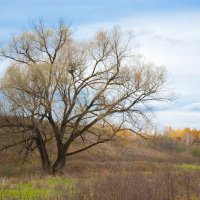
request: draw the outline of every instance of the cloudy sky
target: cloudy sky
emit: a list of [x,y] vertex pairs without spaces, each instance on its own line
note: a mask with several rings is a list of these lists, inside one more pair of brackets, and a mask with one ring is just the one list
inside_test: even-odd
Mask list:
[[[161,127],[169,125],[180,128],[185,127],[200,128],[200,34],[200,0],[42,0],[14,0],[10,1],[6,0],[0,0],[0,43],[5,43],[13,33],[18,33],[26,29],[30,20],[34,19],[43,18],[50,23],[55,23],[58,19],[63,18],[71,24],[75,31],[75,36],[82,39],[91,37],[98,29],[109,29],[115,26],[119,26],[125,30],[133,30],[135,37],[135,43],[137,47],[137,52],[143,54],[147,61],[151,61],[158,65],[165,65],[168,70],[169,77],[179,97],[172,105],[160,107],[155,111],[155,122]],[[0,64],[0,72],[3,73],[6,63],[1,61]]]

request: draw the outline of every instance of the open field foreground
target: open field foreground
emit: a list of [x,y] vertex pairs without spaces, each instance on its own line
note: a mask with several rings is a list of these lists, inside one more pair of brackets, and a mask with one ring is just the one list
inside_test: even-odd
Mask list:
[[[54,176],[47,176],[42,170],[35,154],[34,160],[32,156],[24,166],[18,160],[18,150],[12,152],[12,156],[8,156],[11,152],[4,152],[5,157],[1,159],[0,176],[0,198],[4,200],[25,199],[29,200],[34,199],[47,199],[98,200],[132,200],[136,199],[141,200],[160,200],[164,199],[169,200],[173,199],[182,200],[192,199],[190,200],[200,199],[200,158],[193,155],[193,147],[187,147],[182,144],[165,142],[168,144],[160,146],[160,141],[156,140],[149,143],[137,138],[128,137],[117,139],[113,142],[103,144],[75,156],[69,157],[65,168],[58,174]],[[74,147],[79,144],[74,144]],[[197,151],[197,146],[194,150]]]

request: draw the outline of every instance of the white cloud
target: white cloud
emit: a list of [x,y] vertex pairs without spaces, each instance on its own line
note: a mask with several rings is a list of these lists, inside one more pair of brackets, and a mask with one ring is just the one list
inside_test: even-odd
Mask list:
[[186,127],[195,128],[199,129],[200,118],[200,114],[197,112],[188,111],[174,110],[175,111],[172,110],[168,111],[162,111],[156,112],[154,118],[154,122],[159,128],[163,128],[167,126],[171,126],[175,128],[182,128]]
[[193,103],[182,107],[182,110],[192,112],[200,112],[200,102],[196,103]]
[[[159,65],[165,65],[168,70],[169,76],[179,97],[174,107],[178,109],[172,109],[165,106],[157,105],[154,108],[161,111],[156,112],[156,123],[162,126],[169,125],[177,127],[189,127],[200,128],[200,112],[196,112],[196,109],[199,109],[199,104],[194,104],[194,102],[200,102],[200,90],[199,92],[200,79],[200,28],[199,24],[200,14],[199,12],[188,12],[176,13],[170,12],[172,13],[161,13],[131,16],[127,18],[105,23],[80,26],[77,32],[77,36],[81,36],[83,38],[89,38],[93,33],[99,29],[109,29],[117,25],[125,30],[130,29],[134,30],[136,37],[136,43],[140,46],[137,49],[138,52],[143,54],[147,60],[152,61]],[[187,104],[188,106],[180,107]]]
[[192,128],[200,128],[200,102],[195,102],[197,103],[192,103],[187,105],[174,107],[175,108],[170,108],[166,110],[157,110],[154,115],[154,123],[160,127],[160,128],[164,128],[166,126],[171,126],[177,128],[191,127]]

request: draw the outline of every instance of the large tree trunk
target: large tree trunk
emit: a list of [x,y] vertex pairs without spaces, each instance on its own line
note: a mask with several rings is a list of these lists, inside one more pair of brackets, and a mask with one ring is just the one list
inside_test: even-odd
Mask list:
[[65,165],[66,158],[65,151],[63,150],[61,151],[59,151],[57,155],[57,158],[53,166],[52,167],[52,173],[54,174],[59,171],[61,171],[61,170]]
[[46,173],[53,175],[57,172],[58,172],[65,166],[66,154],[66,147],[61,143],[57,143],[57,157],[54,164],[52,165],[50,161],[48,153],[43,139],[38,129],[36,128],[34,131],[34,135],[36,144],[40,154],[42,165],[43,168]]

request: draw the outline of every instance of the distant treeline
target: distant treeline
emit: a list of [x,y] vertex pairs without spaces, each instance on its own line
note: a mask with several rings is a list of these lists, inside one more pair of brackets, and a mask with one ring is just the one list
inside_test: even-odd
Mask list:
[[179,129],[175,129],[171,127],[167,127],[164,132],[165,135],[170,137],[180,142],[186,142],[188,144],[200,143],[200,130],[196,129],[186,128]]

